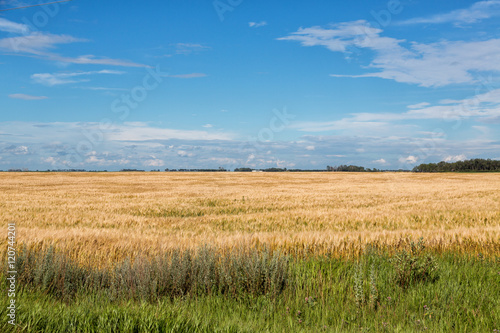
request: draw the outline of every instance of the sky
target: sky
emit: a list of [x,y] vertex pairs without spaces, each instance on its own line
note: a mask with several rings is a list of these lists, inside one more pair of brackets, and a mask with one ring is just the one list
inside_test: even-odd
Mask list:
[[380,169],[410,169],[421,163],[482,158],[500,159],[500,0],[472,1],[431,1],[427,0],[349,1],[313,0],[304,1],[222,0],[105,1],[79,0],[14,10],[4,10],[45,2],[26,0],[0,0],[0,170],[15,169],[45,170],[54,169],[119,170],[123,168],[153,169],[267,167],[318,169],[344,164],[351,164]]

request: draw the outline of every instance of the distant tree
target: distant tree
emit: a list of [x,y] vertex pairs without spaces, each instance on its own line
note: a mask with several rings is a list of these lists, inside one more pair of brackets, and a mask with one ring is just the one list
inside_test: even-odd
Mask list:
[[341,165],[335,167],[327,166],[327,170],[329,171],[342,172],[363,172],[367,171],[364,167],[351,165]]
[[244,167],[242,168],[237,168],[233,171],[238,172],[252,172],[252,169],[250,168]]
[[268,168],[263,170],[265,172],[283,172],[287,170],[286,168]]
[[421,164],[413,168],[412,172],[500,172],[500,161],[496,160],[486,159],[473,159],[471,160],[460,161],[454,162],[447,162],[443,161],[436,163]]

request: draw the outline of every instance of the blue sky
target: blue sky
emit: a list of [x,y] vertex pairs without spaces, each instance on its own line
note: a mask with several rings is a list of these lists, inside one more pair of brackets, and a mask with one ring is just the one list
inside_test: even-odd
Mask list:
[[[97,170],[188,168],[285,167],[290,168],[323,169],[328,165],[353,164],[386,169],[411,169],[415,164],[476,158],[500,159],[500,1],[370,1],[274,1],[246,0],[92,1],[74,0],[65,3],[0,12],[0,169],[19,168],[40,169],[81,168]],[[40,3],[35,1],[2,0],[0,10]]]

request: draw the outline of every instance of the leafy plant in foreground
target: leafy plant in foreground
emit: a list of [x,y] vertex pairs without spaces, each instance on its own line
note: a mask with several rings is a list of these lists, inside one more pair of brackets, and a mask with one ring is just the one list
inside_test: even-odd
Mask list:
[[425,252],[425,244],[422,237],[416,243],[410,239],[409,249],[404,249],[400,251],[390,260],[393,265],[395,275],[394,276],[395,282],[400,286],[405,289],[416,283],[423,282],[434,282],[439,278],[437,260],[430,254]]
[[[358,308],[368,305],[372,309],[376,309],[379,299],[378,278],[376,267],[379,267],[378,263],[382,258],[375,248],[368,247],[362,257],[360,262],[356,265],[354,275],[354,289],[355,301]],[[370,267],[368,273],[365,268],[365,267]]]

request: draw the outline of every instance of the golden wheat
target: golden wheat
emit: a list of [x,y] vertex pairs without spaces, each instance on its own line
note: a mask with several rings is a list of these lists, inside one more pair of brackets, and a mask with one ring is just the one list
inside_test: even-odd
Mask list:
[[[39,247],[55,244],[83,262],[105,264],[139,253],[153,254],[172,248],[193,248],[206,243],[226,248],[244,244],[255,245],[264,244],[289,251],[314,253],[357,254],[365,243],[393,244],[407,236],[418,237],[423,236],[431,246],[437,249],[453,248],[460,251],[478,249],[492,253],[500,253],[500,174],[421,174],[399,173],[326,173],[0,173],[0,217],[3,222],[14,221],[17,225],[17,240]],[[2,246],[7,243],[4,236]]]

